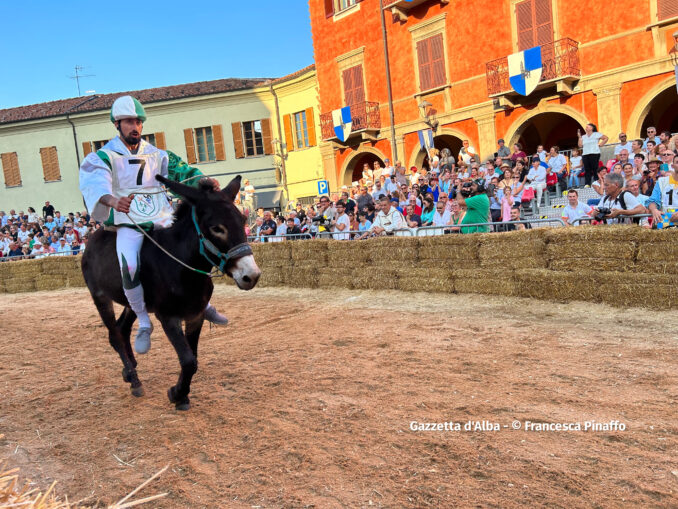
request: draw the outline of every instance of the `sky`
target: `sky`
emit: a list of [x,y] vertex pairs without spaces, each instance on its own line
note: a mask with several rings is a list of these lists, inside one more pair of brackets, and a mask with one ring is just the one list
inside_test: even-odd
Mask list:
[[154,0],[101,2],[73,0],[25,0],[18,2],[0,0],[0,17],[3,21],[3,32],[0,41],[0,109],[26,105],[79,96],[74,76],[76,64],[85,68],[79,73],[93,76],[80,79],[81,96],[88,91],[104,94],[234,77],[281,77],[313,63],[313,51],[307,0],[236,0],[160,1]]

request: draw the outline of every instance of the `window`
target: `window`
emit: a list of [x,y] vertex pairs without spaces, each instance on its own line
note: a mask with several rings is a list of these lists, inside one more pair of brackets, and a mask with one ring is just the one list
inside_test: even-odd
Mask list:
[[302,148],[309,147],[308,130],[306,116],[306,111],[302,111],[294,114],[295,133],[296,143],[296,148],[298,149]]
[[[225,160],[225,154],[222,129],[222,125],[213,125],[197,128],[184,130],[184,134],[188,164],[212,162]],[[158,148],[164,148],[165,144],[164,133],[154,133],[159,144]]]
[[265,119],[232,123],[232,129],[236,158],[254,157],[273,154],[271,126],[269,118]]
[[50,147],[45,147],[40,149],[41,160],[43,169],[44,181],[49,182],[60,181],[61,179],[60,171],[57,152],[57,148],[54,146]]
[[325,6],[325,13],[328,18],[333,16],[334,14],[344,10],[358,3],[363,0],[324,0]]
[[365,96],[363,78],[362,65],[357,65],[346,69],[342,72],[342,76],[344,87],[344,92],[345,104],[348,106],[359,103],[365,102]]
[[18,162],[17,152],[13,152],[11,153],[6,153],[0,154],[0,160],[2,164],[5,182],[5,187],[17,187],[22,185],[21,178]]
[[141,138],[152,145],[156,146],[156,138],[155,134],[144,134],[146,135],[142,135]]
[[194,128],[197,153],[197,162],[207,162],[216,160],[214,145],[214,141],[211,127]]
[[355,5],[358,2],[355,0],[336,0],[337,9],[337,12],[346,9],[351,6]]
[[[516,17],[518,33],[518,50],[522,51],[531,47],[547,45],[553,42],[554,38],[552,17],[551,0],[526,0],[516,4]],[[542,58],[546,61],[546,57],[543,53]]]
[[420,90],[425,91],[445,85],[447,80],[446,79],[443,36],[442,34],[438,34],[419,41],[416,44],[419,69]]
[[243,130],[243,135],[245,146],[245,153],[247,157],[262,155],[264,154],[263,145],[263,137],[261,125],[261,121],[257,120],[258,121],[242,122]]
[[100,141],[96,141],[92,142],[92,146],[94,151],[97,151],[101,149],[107,142],[108,144],[108,140],[98,140]]
[[659,22],[660,21],[678,16],[678,1],[674,0],[658,0],[657,5],[658,12],[657,13]]

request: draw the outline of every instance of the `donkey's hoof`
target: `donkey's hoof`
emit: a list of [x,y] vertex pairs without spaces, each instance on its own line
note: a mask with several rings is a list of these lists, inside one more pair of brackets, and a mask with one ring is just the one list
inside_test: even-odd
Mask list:
[[141,386],[136,387],[132,387],[131,390],[132,395],[136,397],[140,397],[144,396],[145,392],[143,386],[139,385]]
[[190,402],[188,401],[184,401],[186,402],[178,403],[175,406],[176,410],[181,411],[186,411],[190,409]]

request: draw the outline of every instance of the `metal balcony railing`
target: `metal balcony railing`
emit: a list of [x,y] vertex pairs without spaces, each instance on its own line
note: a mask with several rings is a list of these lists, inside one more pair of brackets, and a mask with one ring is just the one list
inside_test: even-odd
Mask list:
[[[541,82],[545,82],[568,78],[579,78],[581,74],[578,50],[578,42],[567,37],[541,46],[543,67]],[[490,97],[513,91],[509,81],[508,57],[506,56],[486,63],[486,72],[488,93]]]
[[[381,118],[379,108],[379,103],[375,102],[363,102],[351,105],[352,133],[370,130],[379,130],[381,127]],[[320,117],[322,137],[325,141],[336,138],[331,111],[326,113],[322,113]]]

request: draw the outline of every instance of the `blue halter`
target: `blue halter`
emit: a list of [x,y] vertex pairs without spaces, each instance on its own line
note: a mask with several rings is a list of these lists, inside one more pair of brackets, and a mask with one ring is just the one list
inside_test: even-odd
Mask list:
[[[214,267],[224,275],[227,262],[231,259],[236,259],[253,254],[252,250],[249,244],[245,242],[237,245],[232,248],[226,253],[221,252],[213,243],[204,236],[198,224],[195,209],[195,207],[192,207],[192,218],[199,240],[199,248],[200,254]],[[207,251],[217,258],[218,262],[215,263],[206,252]],[[202,271],[198,271],[206,275],[211,275]]]

